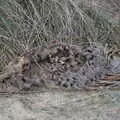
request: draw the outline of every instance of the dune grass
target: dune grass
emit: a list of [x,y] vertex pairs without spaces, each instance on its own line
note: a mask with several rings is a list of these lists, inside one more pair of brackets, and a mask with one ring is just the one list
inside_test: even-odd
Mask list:
[[68,40],[72,43],[73,41],[82,42],[96,42],[98,41],[105,44],[107,43],[111,44],[115,44],[119,45],[120,41],[119,39],[120,35],[120,21],[119,16],[120,12],[119,9],[120,4],[120,0],[102,1],[106,3],[96,1],[82,0],[0,0],[0,71],[2,71],[5,65],[15,57],[19,55],[27,49],[31,49],[35,47],[38,47],[42,45],[47,45],[48,42],[52,40],[57,40],[64,41]]

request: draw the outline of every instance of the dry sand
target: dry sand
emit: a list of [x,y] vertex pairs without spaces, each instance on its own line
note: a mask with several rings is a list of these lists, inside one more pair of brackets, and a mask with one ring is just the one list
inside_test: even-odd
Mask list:
[[0,94],[0,120],[120,120],[120,95],[119,91],[112,91],[108,90],[100,91],[89,91],[91,92],[83,91],[63,91],[49,90],[51,91],[47,91],[38,93],[24,94],[4,95]]

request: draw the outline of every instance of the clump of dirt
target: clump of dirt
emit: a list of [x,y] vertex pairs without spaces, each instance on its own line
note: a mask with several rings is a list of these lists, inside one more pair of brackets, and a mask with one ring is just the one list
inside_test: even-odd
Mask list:
[[[4,73],[0,77],[0,91],[7,91],[14,90],[12,91],[19,90],[17,91],[32,90],[38,90],[44,87],[51,88],[61,87],[66,88],[78,88],[76,89],[84,88],[88,88],[93,87],[93,88],[101,86],[110,86],[114,84],[115,87],[116,85],[116,80],[118,84],[120,74],[117,74],[117,79],[116,79],[116,75],[111,78],[107,75],[114,73],[113,69],[111,69],[115,66],[108,60],[108,56],[107,55],[108,53],[101,44],[96,43],[86,44],[81,45],[83,46],[72,45],[67,43],[63,43],[57,42],[59,43],[50,44],[47,48],[43,47],[29,51],[24,54],[8,64],[6,68]],[[110,79],[110,82],[106,82],[105,80],[109,81]]]

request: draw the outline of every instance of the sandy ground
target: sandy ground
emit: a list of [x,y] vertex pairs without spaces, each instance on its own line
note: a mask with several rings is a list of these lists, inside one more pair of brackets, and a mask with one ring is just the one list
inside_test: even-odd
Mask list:
[[2,95],[1,93],[0,98],[0,120],[89,120],[120,120],[120,95],[119,91],[112,91],[108,90],[100,91],[93,91],[89,92],[83,91],[61,91],[51,90],[45,92],[26,94]]

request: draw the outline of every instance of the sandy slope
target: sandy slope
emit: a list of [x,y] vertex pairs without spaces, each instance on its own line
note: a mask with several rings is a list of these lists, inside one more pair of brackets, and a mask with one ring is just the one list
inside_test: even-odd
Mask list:
[[120,95],[119,91],[105,91],[89,92],[81,91],[83,92],[75,91],[72,92],[68,91],[59,91],[53,90],[51,91],[44,92],[38,93],[21,95],[15,94],[17,95],[0,95],[0,120],[89,120],[119,120],[120,118]]

